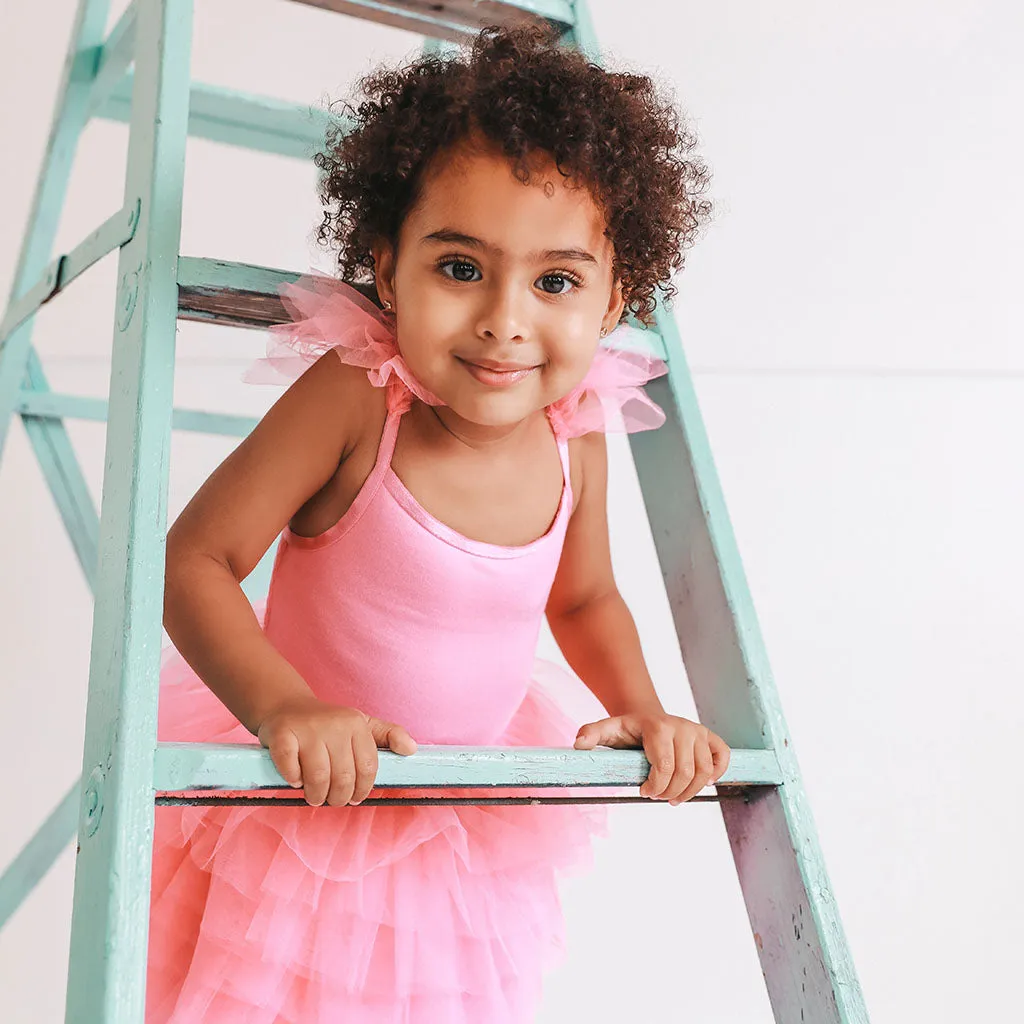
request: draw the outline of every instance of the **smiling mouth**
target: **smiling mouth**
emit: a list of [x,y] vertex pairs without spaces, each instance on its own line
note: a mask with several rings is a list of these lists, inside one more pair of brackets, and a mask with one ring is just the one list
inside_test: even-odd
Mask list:
[[538,365],[529,366],[495,363],[483,364],[456,357],[476,380],[489,386],[509,386],[522,380],[539,367]]

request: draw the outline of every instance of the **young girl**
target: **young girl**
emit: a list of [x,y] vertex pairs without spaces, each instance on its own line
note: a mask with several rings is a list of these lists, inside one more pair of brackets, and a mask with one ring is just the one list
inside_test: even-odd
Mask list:
[[[379,747],[414,757],[417,744],[643,747],[653,767],[640,793],[677,804],[718,779],[728,766],[728,747],[707,728],[664,712],[644,663],[635,627],[612,579],[606,519],[605,429],[652,429],[665,418],[638,386],[665,371],[663,363],[615,346],[627,309],[649,324],[655,286],[664,288],[711,204],[696,201],[707,170],[682,158],[693,143],[646,77],[605,72],[535,28],[486,29],[459,58],[422,56],[399,70],[381,69],[361,82],[367,96],[318,160],[326,209],[321,238],[338,246],[341,281],[309,280],[286,291],[294,323],[276,331],[251,380],[270,367],[295,382],[192,499],[168,534],[164,623],[175,645],[161,673],[161,741],[260,742],[311,807],[160,807],[156,821],[147,1022],[231,1024],[508,1024],[533,1020],[543,976],[562,948],[563,928],[556,878],[585,863],[605,815],[596,805],[358,805],[373,789]],[[607,714],[578,728],[556,695],[580,681],[534,655],[543,615],[566,658]],[[238,585],[281,533],[267,602],[251,606]]]

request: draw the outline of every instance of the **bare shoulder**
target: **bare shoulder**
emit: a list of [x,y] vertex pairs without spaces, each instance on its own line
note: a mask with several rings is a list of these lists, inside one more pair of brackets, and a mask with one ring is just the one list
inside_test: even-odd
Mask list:
[[325,353],[290,385],[264,416],[240,448],[247,446],[264,449],[279,448],[284,457],[294,458],[304,465],[306,472],[323,478],[321,487],[360,441],[370,407],[377,395],[367,378],[365,369],[344,363],[333,349]]
[[200,553],[226,562],[239,580],[249,573],[297,510],[331,480],[338,468],[362,441],[368,412],[376,397],[363,369],[345,365],[332,349],[323,355],[285,391],[254,428],[210,476],[177,519],[168,535],[168,568],[175,558]]
[[[263,423],[270,422],[273,430],[282,425],[287,429],[294,419],[297,425],[310,426],[318,422],[323,426],[324,446],[331,450],[339,440],[345,441],[342,454],[354,445],[368,410],[380,396],[382,389],[374,388],[368,381],[366,369],[343,362],[333,348],[325,353],[291,385],[265,415]],[[280,423],[276,424],[270,419],[279,415]]]

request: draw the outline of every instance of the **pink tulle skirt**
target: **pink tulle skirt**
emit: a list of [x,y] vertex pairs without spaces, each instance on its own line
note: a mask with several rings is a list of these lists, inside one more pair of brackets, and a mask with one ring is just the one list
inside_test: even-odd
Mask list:
[[[564,927],[557,885],[559,876],[590,867],[592,836],[607,834],[607,810],[601,805],[494,806],[157,807],[156,812],[146,1022],[155,1024],[519,1024],[535,1019],[543,976],[564,956]],[[161,672],[160,740],[166,741],[255,742],[172,649]],[[581,721],[567,715],[558,696],[582,685],[556,664],[537,659],[534,680],[499,745],[572,746]],[[374,791],[373,796],[402,795],[393,791]]]

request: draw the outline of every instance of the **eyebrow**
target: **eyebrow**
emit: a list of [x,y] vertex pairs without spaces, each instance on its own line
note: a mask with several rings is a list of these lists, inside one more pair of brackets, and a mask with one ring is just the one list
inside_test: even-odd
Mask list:
[[[500,248],[489,244],[478,238],[450,229],[441,229],[423,236],[421,241],[426,242],[432,241],[461,244],[466,246],[486,250],[499,257],[503,257],[506,253]],[[600,264],[595,256],[581,247],[564,249],[552,249],[525,254],[529,260],[538,260],[561,259],[592,263],[596,266]]]

